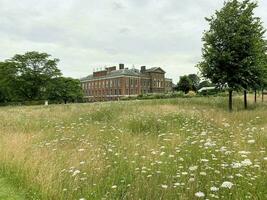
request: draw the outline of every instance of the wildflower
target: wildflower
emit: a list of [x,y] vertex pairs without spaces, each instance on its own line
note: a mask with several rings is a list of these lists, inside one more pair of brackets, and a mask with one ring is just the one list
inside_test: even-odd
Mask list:
[[221,186],[222,188],[226,188],[231,189],[234,184],[228,181],[224,181],[226,182],[223,182]]
[[194,171],[198,169],[198,166],[190,166],[189,169],[190,171]]
[[199,198],[205,197],[205,194],[202,192],[197,192],[196,191],[195,196]]
[[262,158],[266,161],[267,161],[267,157]]
[[195,178],[191,178],[190,177],[189,182],[194,182],[195,180]]
[[75,176],[80,173],[80,170],[75,170],[72,175],[73,176]]
[[231,164],[232,168],[238,168],[242,167],[242,164],[238,162],[235,162]]
[[200,172],[200,175],[205,176],[208,174],[205,172]]
[[115,189],[117,188],[117,185],[114,185],[110,188]]
[[240,163],[244,166],[248,166],[252,165],[252,161],[251,163],[250,159],[246,159]]
[[213,186],[209,189],[214,192],[215,192],[219,190],[220,189],[214,186]]
[[82,152],[86,150],[84,149],[78,149],[78,152]]
[[169,187],[166,185],[162,185],[160,186],[164,189],[167,189]]
[[247,143],[250,144],[254,144],[255,142],[255,140],[248,140]]

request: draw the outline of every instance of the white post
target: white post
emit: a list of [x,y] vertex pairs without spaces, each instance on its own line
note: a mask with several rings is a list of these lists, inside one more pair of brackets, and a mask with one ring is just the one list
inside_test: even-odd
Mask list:
[[45,106],[48,106],[48,100],[45,101]]

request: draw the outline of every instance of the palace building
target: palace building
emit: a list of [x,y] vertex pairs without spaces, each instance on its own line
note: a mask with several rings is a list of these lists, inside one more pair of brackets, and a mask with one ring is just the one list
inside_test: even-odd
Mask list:
[[129,69],[124,67],[124,64],[119,64],[119,69],[115,68],[117,66],[105,68],[105,70],[98,71],[84,78],[80,79],[81,83],[84,93],[84,98],[88,101],[102,101],[117,100],[122,97],[133,96],[137,96],[142,94],[153,93],[166,93],[172,91],[172,80],[165,78],[165,71],[159,67],[155,67],[148,69],[143,65],[140,70],[136,69]]

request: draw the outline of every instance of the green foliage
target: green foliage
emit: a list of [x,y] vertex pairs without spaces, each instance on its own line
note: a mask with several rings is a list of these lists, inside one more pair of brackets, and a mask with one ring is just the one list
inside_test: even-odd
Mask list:
[[200,79],[197,74],[189,74],[188,77],[191,81],[192,82],[192,86],[191,86],[193,91],[197,92],[196,91],[198,90],[200,82]]
[[15,91],[16,89],[16,79],[17,69],[13,63],[7,62],[0,62],[0,103],[4,103],[12,100],[17,98]]
[[184,75],[186,76],[181,76],[179,81],[177,85],[178,89],[179,90],[184,92],[185,94],[189,92],[192,88],[192,82],[191,80],[188,76]]
[[83,97],[83,93],[80,85],[80,81],[75,79],[62,77],[58,77],[53,79],[52,79],[49,84],[46,91],[47,95],[47,97],[49,100],[56,101],[61,102],[59,101],[64,101],[64,103],[68,102],[81,101],[82,97]]
[[253,86],[261,80],[263,61],[266,51],[266,44],[264,40],[264,35],[265,31],[259,18],[254,16],[253,10],[257,7],[257,3],[248,0],[241,2],[235,0],[231,0],[226,3],[220,11],[216,11],[216,14],[210,18],[205,19],[209,22],[210,30],[206,31],[203,37],[204,44],[203,51],[203,60],[198,66],[203,76],[210,79],[214,84],[223,85],[227,84],[232,89],[248,88]]
[[0,105],[13,104],[17,105],[22,104],[26,105],[43,104],[43,100],[49,99],[53,102],[67,102],[82,101],[83,94],[79,80],[69,78],[61,77],[61,73],[57,66],[59,59],[53,58],[47,53],[41,53],[33,51],[34,52],[28,52],[22,55],[17,54],[11,59],[4,62],[0,62]]
[[46,53],[41,53],[33,51],[34,52],[28,52],[22,55],[17,54],[9,61],[15,64],[18,71],[17,82],[18,93],[21,97],[23,99],[27,100],[31,100],[42,99],[47,85],[52,78],[60,76],[61,74],[60,70],[57,68],[57,64],[59,61],[59,59],[50,59],[50,55]]

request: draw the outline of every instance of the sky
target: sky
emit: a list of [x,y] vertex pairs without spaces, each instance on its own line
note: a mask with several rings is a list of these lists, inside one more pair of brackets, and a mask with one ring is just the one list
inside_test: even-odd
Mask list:
[[[22,54],[28,51],[48,52],[53,58],[60,58],[59,67],[64,76],[79,78],[89,75],[95,70],[124,63],[129,68],[139,68],[143,65],[150,67],[162,67],[166,72],[166,77],[171,78],[176,83],[180,76],[191,73],[197,73],[196,64],[201,60],[202,36],[204,30],[208,29],[208,25],[204,18],[209,17],[218,9],[222,8],[224,0],[98,0],[4,0],[0,0],[0,60],[5,60],[16,54]],[[258,0],[258,7],[255,14],[261,18],[267,29],[267,0]]]

